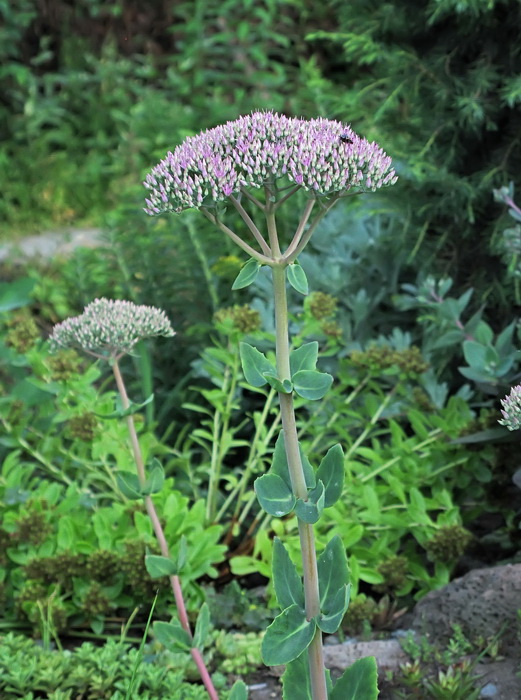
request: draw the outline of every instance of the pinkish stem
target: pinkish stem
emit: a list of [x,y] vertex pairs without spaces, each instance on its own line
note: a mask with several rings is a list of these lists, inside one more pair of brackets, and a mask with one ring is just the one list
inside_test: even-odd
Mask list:
[[[138,477],[142,486],[146,480],[145,467],[138,439],[133,416],[128,414],[125,418],[127,424]],[[162,556],[170,558],[169,548],[158,515],[151,497],[147,495],[144,500],[146,509],[151,521]],[[192,634],[184,600],[179,576],[173,575],[169,577],[181,625],[192,639]],[[196,648],[191,648],[191,654],[200,674],[203,683],[211,700],[218,700],[218,696],[204,661],[200,650]],[[130,403],[119,367],[117,359],[113,359],[112,367],[124,410],[130,408]]]

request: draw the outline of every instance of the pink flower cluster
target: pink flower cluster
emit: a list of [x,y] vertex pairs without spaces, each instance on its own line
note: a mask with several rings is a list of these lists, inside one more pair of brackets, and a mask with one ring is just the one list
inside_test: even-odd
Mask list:
[[341,193],[352,188],[371,191],[396,182],[397,177],[391,166],[391,158],[376,144],[356,135],[348,125],[322,118],[309,120],[293,118],[270,112],[255,112],[188,138],[148,173],[144,186],[150,191],[145,211],[151,215],[190,208],[209,207],[246,187],[258,188],[282,178],[318,195]]

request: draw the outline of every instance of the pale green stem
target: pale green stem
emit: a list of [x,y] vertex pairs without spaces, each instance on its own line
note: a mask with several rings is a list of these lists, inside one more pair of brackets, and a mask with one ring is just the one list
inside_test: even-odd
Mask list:
[[[133,416],[128,414],[125,419],[129,433],[137,474],[141,485],[145,484],[146,478],[145,467]],[[160,520],[151,497],[147,495],[144,499],[146,509],[152,524],[160,549],[162,556],[170,558],[169,549]],[[179,576],[175,575],[169,577],[178,612],[180,624],[192,639],[192,635],[181,586]],[[191,655],[197,667],[204,685],[211,700],[218,700],[218,696],[208,671],[206,667],[200,650],[196,648],[191,648]],[[130,407],[130,403],[119,367],[117,359],[113,359],[112,367],[117,386],[121,399],[123,409],[126,410]]]
[[205,208],[201,208],[201,212],[215,225],[235,242],[241,248],[253,258],[262,264],[271,264],[272,259],[256,251],[248,244],[244,241],[227,226],[224,224],[214,215]]
[[321,220],[337,201],[338,197],[332,199],[330,203],[328,203],[312,222],[296,246],[290,250],[289,248],[285,253],[283,259],[288,264],[293,262],[308,243],[316,227]]
[[242,187],[240,192],[242,196],[243,196],[251,202],[262,211],[264,212],[264,204],[260,201],[253,195],[251,194],[247,188],[243,187]]
[[270,256],[271,254],[270,248],[264,239],[261,233],[249,215],[236,198],[232,196],[228,197],[246,224],[248,228],[260,246],[264,254]]
[[297,192],[301,189],[301,185],[296,185],[295,187],[291,187],[289,191],[284,196],[280,197],[275,204],[275,209],[277,209],[286,201]]
[[[288,308],[287,303],[285,265],[274,265],[272,269],[275,305],[276,345],[276,353],[278,377],[281,381],[291,378],[289,358],[288,323]],[[290,476],[294,495],[307,501],[308,493],[299,449],[293,400],[293,394],[279,393],[284,440]],[[320,614],[320,602],[317,561],[313,526],[298,519],[298,524],[302,556],[306,618],[310,620]],[[327,700],[327,694],[321,632],[317,627],[315,635],[308,649],[308,656],[313,700]],[[273,223],[268,220],[268,228],[272,250],[276,250],[275,241],[271,238],[277,234]]]
[[308,221],[311,214],[312,210],[316,203],[316,199],[309,199],[306,205],[293,238],[285,253],[286,256],[290,255],[297,247],[301,239],[304,232],[304,229]]

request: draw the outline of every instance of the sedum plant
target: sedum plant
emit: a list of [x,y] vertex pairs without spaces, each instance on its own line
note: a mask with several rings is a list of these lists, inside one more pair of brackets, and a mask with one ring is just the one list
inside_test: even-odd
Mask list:
[[[245,288],[255,280],[262,266],[271,269],[275,310],[276,363],[250,344],[242,343],[239,350],[245,379],[254,387],[271,386],[278,392],[282,426],[269,471],[256,480],[254,487],[260,505],[270,516],[286,517],[293,513],[297,518],[302,556],[299,566],[293,562],[281,541],[275,538],[273,552],[273,583],[281,611],[266,631],[262,645],[262,658],[267,665],[285,664],[284,695],[287,699],[337,700],[378,697],[375,658],[359,660],[333,685],[323,661],[322,634],[336,632],[348,607],[350,587],[346,551],[339,537],[332,538],[317,558],[314,527],[324,510],[339,500],[343,489],[344,459],[340,444],[329,448],[316,471],[301,450],[297,434],[294,397],[314,402],[323,398],[331,386],[334,377],[317,369],[318,342],[309,342],[290,350],[287,292],[288,284],[300,294],[308,294],[308,283],[298,258],[324,215],[343,197],[393,184],[397,180],[389,158],[378,145],[358,136],[348,125],[324,119],[304,120],[267,112],[256,112],[186,139],[148,174],[145,184],[149,192],[145,211],[151,215],[196,208],[250,256],[234,283],[233,289]],[[277,227],[277,214],[293,199],[303,206],[292,237],[285,245]],[[232,206],[245,223],[247,238],[225,223],[226,208]]]
[[54,327],[50,340],[52,349],[74,348],[82,350],[96,359],[108,361],[112,368],[120,399],[121,406],[115,414],[107,417],[123,417],[127,424],[137,474],[118,475],[120,489],[129,499],[143,499],[160,549],[161,555],[148,554],[145,559],[148,572],[154,579],[168,574],[179,617],[179,623],[172,626],[191,653],[209,697],[216,700],[218,695],[201,653],[208,626],[209,611],[206,605],[201,608],[194,635],[191,630],[178,572],[186,561],[186,546],[181,546],[176,563],[171,559],[169,545],[152,497],[154,493],[161,491],[164,481],[164,472],[160,464],[155,459],[149,474],[146,473],[145,464],[137,433],[133,414],[153,398],[146,399],[145,404],[135,405],[129,399],[119,364],[120,359],[125,355],[131,353],[137,344],[144,339],[156,336],[170,337],[176,335],[164,311],[149,306],[137,305],[127,301],[97,299],[86,307],[82,315],[68,319]]

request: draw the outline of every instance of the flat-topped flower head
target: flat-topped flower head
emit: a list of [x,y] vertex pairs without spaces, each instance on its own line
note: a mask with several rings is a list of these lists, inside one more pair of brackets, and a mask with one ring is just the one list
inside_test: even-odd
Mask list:
[[172,337],[175,333],[164,312],[156,308],[125,301],[102,299],[96,300],[87,306],[80,316],[70,318],[55,326],[50,337],[51,350],[70,347],[80,349],[98,358],[115,359],[131,352],[134,346],[141,340],[154,336]]
[[497,421],[502,425],[506,426],[509,430],[513,431],[519,429],[521,426],[521,385],[517,385],[511,389],[510,394],[500,401],[503,407],[501,411],[504,419]]
[[353,188],[363,191],[373,191],[380,187],[396,183],[397,176],[391,166],[391,158],[374,142],[370,142],[354,133],[352,129],[340,122],[321,118],[309,120],[288,117],[270,112],[256,112],[188,138],[155,167],[147,177],[144,185],[150,192],[145,211],[151,215],[167,212],[179,212],[187,208],[210,207],[245,188],[259,188],[283,178],[317,195],[328,195],[345,192]]

